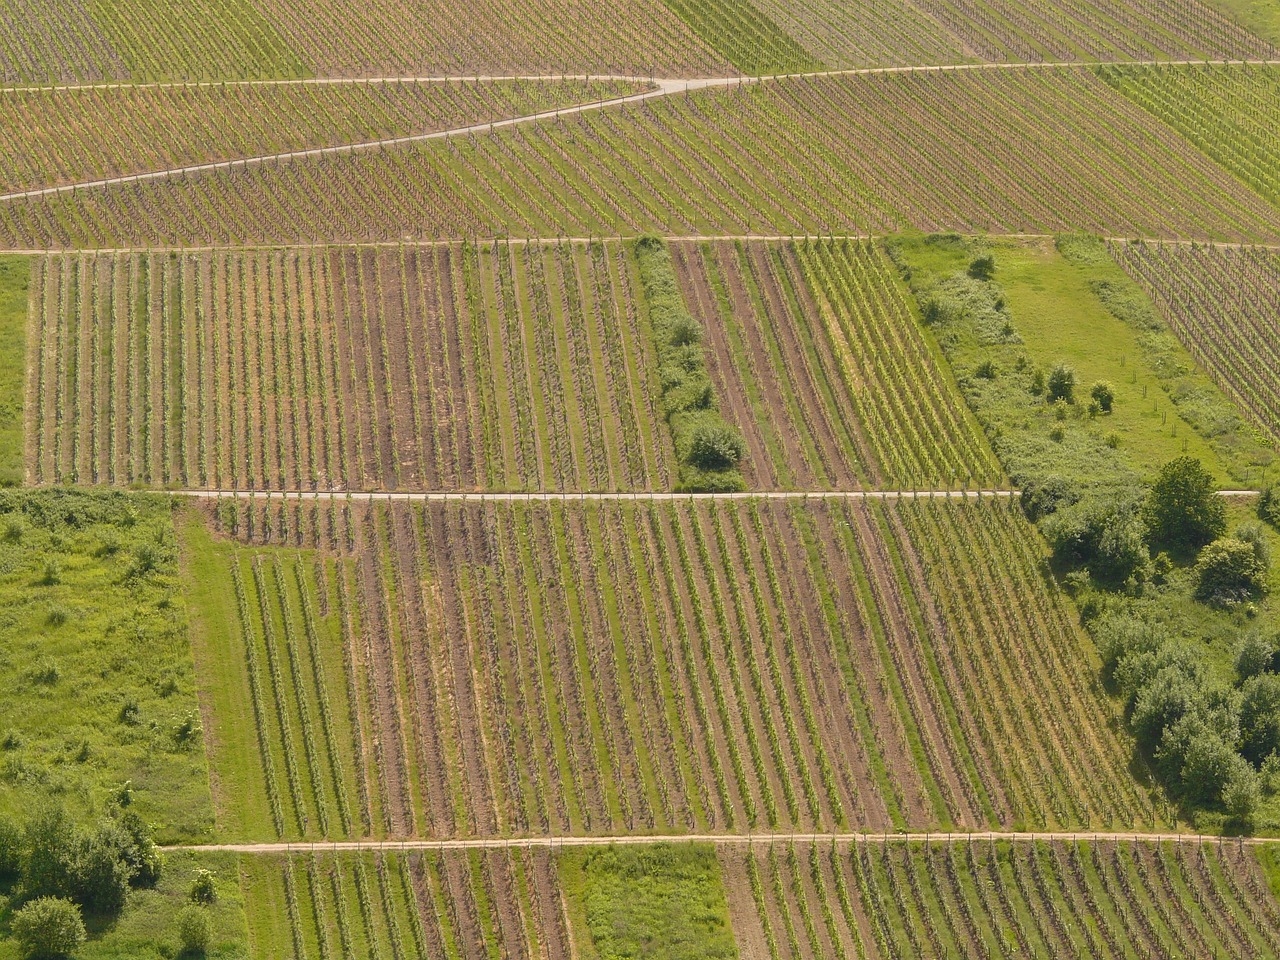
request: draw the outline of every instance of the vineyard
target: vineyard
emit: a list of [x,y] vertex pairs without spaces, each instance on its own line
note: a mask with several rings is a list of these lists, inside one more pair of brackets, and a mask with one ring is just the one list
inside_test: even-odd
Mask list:
[[616,98],[644,89],[638,83],[566,81],[428,82],[387,82],[321,85],[312,84],[90,87],[73,90],[29,89],[0,90],[0,122],[9,134],[0,145],[0,193],[13,193],[207,163],[420,134],[527,115],[574,104]]
[[558,959],[570,957],[570,938],[556,861],[548,851],[498,848],[465,852],[401,852],[241,857],[241,875],[248,905],[249,938],[253,956],[277,958],[385,957],[403,960],[488,960],[493,957]]
[[1237,64],[1187,69],[1140,67],[1111,67],[1100,70],[1103,80],[1179,132],[1250,187],[1273,203],[1280,202],[1280,176],[1273,161],[1280,147],[1277,125],[1280,121],[1280,69]]
[[819,958],[999,958],[1032,957],[1201,958],[1272,956],[1280,949],[1280,915],[1254,853],[1234,844],[1091,841],[995,842],[940,837],[927,843],[887,842],[765,844],[722,850],[721,861],[739,950],[744,960]]
[[13,0],[0,18],[0,83],[28,83],[179,80],[184,81],[342,76],[511,75],[575,73],[684,76],[718,74],[730,67],[673,14],[658,5],[619,0],[604,17],[582,0],[513,1],[483,5],[382,0],[374,12],[324,0],[80,0],[52,5],[33,0]]
[[1110,250],[1123,268],[1146,289],[1187,349],[1221,387],[1247,413],[1264,435],[1280,442],[1280,387],[1274,374],[1280,367],[1280,341],[1277,337],[1277,317],[1280,313],[1280,257],[1268,250],[1134,243],[1113,243]]
[[1006,505],[913,503],[879,507],[838,500],[782,503],[372,504],[334,499],[306,503],[242,498],[219,501],[214,516],[226,539],[211,540],[197,517],[185,527],[185,551],[197,573],[202,669],[212,677],[215,767],[224,771],[224,825],[230,835],[254,839],[389,836],[659,833],[1009,825],[1135,828],[1161,817],[1127,771],[1128,755],[1067,604],[1045,578],[1032,528]]
[[884,256],[873,243],[807,241],[795,244],[721,241],[699,244],[689,241],[673,245],[685,299],[706,332],[713,359],[712,372],[723,408],[748,440],[747,477],[751,489],[796,488],[849,489],[861,486],[932,489],[999,483],[1000,473],[948,376],[939,367]]
[[470,135],[352,155],[309,156],[258,167],[229,169],[0,202],[0,246],[130,246],[219,244],[486,236],[609,236],[650,232],[681,234],[890,232],[904,226],[930,230],[1041,232],[1084,229],[1110,235],[1181,236],[1252,241],[1277,238],[1277,210],[1195,149],[1183,136],[1137,107],[1086,69],[1025,68],[996,70],[812,77],[771,80],[633,103]]
[[26,438],[31,482],[259,489],[670,489],[672,462],[669,434],[655,412],[653,349],[628,248],[617,244],[496,244],[272,251],[56,255],[34,261]]

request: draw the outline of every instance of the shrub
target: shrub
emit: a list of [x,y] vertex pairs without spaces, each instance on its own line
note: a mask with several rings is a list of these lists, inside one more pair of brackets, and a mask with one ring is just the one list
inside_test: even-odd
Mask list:
[[744,440],[739,432],[726,424],[704,423],[700,424],[694,429],[687,458],[689,463],[701,470],[727,470],[738,466],[745,452]]
[[676,348],[701,344],[703,332],[699,323],[686,313],[681,313],[672,320],[668,327],[668,341],[672,347]]
[[1032,375],[1030,387],[1031,393],[1036,396],[1040,396],[1044,394],[1046,389],[1046,376],[1042,369],[1037,368]]
[[44,586],[54,586],[61,583],[62,576],[61,563],[55,558],[50,558],[45,562],[41,579],[40,584]]
[[967,272],[972,279],[983,281],[990,281],[994,276],[996,265],[994,255],[986,254],[975,257],[970,263]]
[[1256,523],[1242,524],[1234,534],[1235,539],[1250,544],[1259,562],[1265,569],[1270,567],[1271,561],[1271,548],[1265,532],[1261,525]]
[[51,960],[69,955],[85,942],[86,934],[79,907],[64,898],[42,897],[31,901],[15,913],[11,922],[11,931],[19,943],[23,956],[35,960]]
[[215,882],[215,875],[212,871],[205,869],[198,869],[195,874],[189,894],[189,898],[193,903],[211,905],[217,901],[217,892]]
[[57,897],[73,900],[88,911],[103,914],[117,913],[123,906],[136,869],[127,860],[132,841],[127,831],[114,822],[105,823],[93,834],[79,832],[60,808],[51,808],[37,814],[27,825],[23,840],[23,879],[25,892],[30,896]]
[[1218,495],[1213,478],[1198,460],[1190,457],[1179,457],[1163,467],[1149,494],[1145,514],[1149,535],[1156,542],[1189,549],[1196,549],[1223,535],[1226,529],[1226,504]]
[[994,361],[990,359],[984,359],[977,367],[973,373],[976,378],[990,381],[996,379],[998,375],[998,369]]
[[1068,403],[1074,402],[1074,391],[1076,384],[1076,375],[1074,370],[1064,363],[1059,363],[1049,374],[1047,384],[1050,401],[1062,400]]
[[1108,414],[1112,412],[1114,404],[1114,388],[1108,381],[1096,381],[1092,387],[1090,393],[1092,400],[1097,404],[1100,411]]
[[1043,522],[1042,527],[1053,551],[1055,562],[1072,567],[1087,567],[1094,576],[1104,581],[1120,583],[1134,576],[1144,580],[1149,572],[1149,552],[1144,541],[1145,528],[1140,516],[1140,499],[1134,491],[1115,491],[1104,494],[1094,494],[1074,504],[1060,509]]
[[17,877],[21,870],[21,844],[22,832],[17,823],[9,817],[0,816],[0,879],[7,879]]
[[1195,569],[1197,599],[1212,604],[1227,605],[1249,600],[1266,589],[1266,569],[1260,562],[1251,544],[1232,538],[1222,538],[1203,548]]
[[1261,519],[1280,530],[1280,482],[1268,487],[1261,492],[1258,502],[1258,514]]
[[1065,477],[1055,474],[1027,478],[1021,482],[1020,502],[1027,517],[1034,522],[1038,521],[1080,501],[1081,494],[1077,486]]
[[141,544],[135,549],[133,560],[129,569],[130,576],[139,577],[155,570],[161,566],[165,559],[164,552],[157,544],[147,542]]
[[1275,643],[1256,631],[1246,634],[1240,644],[1236,662],[1236,673],[1241,683],[1270,670],[1276,653]]
[[[1252,820],[1261,801],[1261,781],[1258,775],[1246,762],[1234,762],[1230,766],[1220,792],[1221,804],[1230,817],[1237,821],[1247,824]],[[1238,755],[1235,760],[1240,761]]]
[[188,905],[179,912],[177,918],[177,929],[182,950],[185,954],[203,955],[211,942],[212,934],[211,925],[206,908],[194,905]]

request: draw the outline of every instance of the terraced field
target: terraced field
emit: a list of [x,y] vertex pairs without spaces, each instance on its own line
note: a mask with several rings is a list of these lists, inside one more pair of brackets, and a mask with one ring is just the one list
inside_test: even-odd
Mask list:
[[1262,433],[1280,442],[1280,387],[1274,374],[1280,365],[1280,256],[1269,250],[1117,242],[1110,247],[1119,264],[1148,291],[1188,350],[1252,419]]
[[169,180],[103,187],[54,196],[0,202],[0,246],[99,246],[353,240],[485,236],[615,236],[619,234],[882,233],[901,229],[1019,232],[1085,230],[1108,234],[1256,241],[1277,238],[1277,209],[1199,151],[1184,136],[1119,95],[1087,68],[1012,68],[989,70],[790,78],[700,91],[437,142],[413,144],[371,154],[313,156],[266,167],[212,171]]

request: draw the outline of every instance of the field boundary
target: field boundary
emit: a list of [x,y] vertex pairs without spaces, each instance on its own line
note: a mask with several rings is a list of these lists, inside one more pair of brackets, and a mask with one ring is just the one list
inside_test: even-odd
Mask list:
[[618,845],[651,845],[663,843],[697,843],[728,847],[801,843],[847,845],[860,843],[881,845],[920,843],[952,844],[977,842],[1109,842],[1212,843],[1257,846],[1280,844],[1280,837],[1226,836],[1171,832],[1113,831],[1010,832],[998,831],[947,832],[931,831],[874,833],[772,832],[745,834],[624,835],[600,836],[533,836],[502,838],[406,839],[187,845],[160,846],[160,851],[191,851],[267,855],[312,853],[377,852],[527,849],[561,849]]

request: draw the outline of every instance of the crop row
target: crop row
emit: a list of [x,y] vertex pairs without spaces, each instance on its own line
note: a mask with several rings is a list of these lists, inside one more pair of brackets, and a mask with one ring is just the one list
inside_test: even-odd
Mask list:
[[0,148],[0,194],[205,163],[418,134],[531,114],[554,108],[625,95],[640,89],[636,83],[605,81],[571,81],[389,82],[314,85],[300,84],[85,88],[69,90],[23,89],[0,92],[0,122],[8,133]]
[[656,418],[652,346],[638,314],[631,256],[620,244],[472,245],[188,254],[58,255],[34,261],[28,421],[30,477],[33,481],[227,488],[590,489],[669,488],[670,441]]
[[[319,549],[330,558],[313,567],[289,549],[282,576],[244,583],[267,595],[248,606],[273,622],[276,668],[243,678],[234,703],[214,712],[243,716],[254,697],[275,697],[254,712],[269,719],[266,770],[301,799],[284,798],[285,836],[319,838],[322,797],[334,832],[427,836],[712,831],[1005,825],[1123,827],[1160,822],[1150,801],[1125,768],[1130,757],[1088,665],[1088,649],[1063,600],[1041,573],[1033,530],[1007,506],[843,503],[363,504],[332,501],[298,505],[241,498],[221,502],[215,514],[221,529],[242,541]],[[328,704],[320,702],[310,661],[301,600],[280,601],[296,582],[350,653],[327,650]],[[370,797],[340,830],[330,778],[359,760],[359,783],[347,795]],[[264,745],[246,735],[214,738],[231,751],[213,765],[252,768]],[[254,784],[243,830],[262,837],[274,802]],[[233,622],[235,598],[224,588],[221,607],[198,612],[213,622]],[[270,664],[268,629],[253,626],[254,661]],[[227,564],[249,564],[245,548],[228,548]]]
[[677,243],[673,248],[685,300],[706,331],[720,403],[747,438],[749,454],[745,468],[750,489],[801,488],[848,489],[859,485],[934,488],[997,483],[1000,475],[991,454],[965,412],[962,400],[928,348],[890,265],[877,246],[868,242],[819,240],[796,243],[737,242]]
[[226,79],[325,76],[523,75],[556,73],[698,75],[720,74],[731,68],[666,7],[630,0],[614,4],[605,17],[582,0],[501,0],[483,5],[395,0],[379,3],[375,13],[330,0],[116,0],[110,3],[63,3],[51,6],[38,0],[12,0],[0,22],[0,84],[119,80],[213,81]]
[[1275,375],[1280,366],[1280,340],[1276,335],[1280,304],[1280,258],[1274,251],[1210,246],[1159,245],[1134,242],[1111,244],[1113,256],[1153,299],[1181,341],[1223,390],[1245,410],[1264,435],[1280,442],[1280,383]]
[[259,855],[242,857],[241,866],[253,956],[302,960],[373,957],[401,960],[487,960],[492,957],[560,959],[571,955],[565,906],[554,858],[549,852],[499,848],[464,852],[403,852],[388,848],[387,852],[367,853],[316,852],[289,856]]
[[0,246],[153,245],[260,241],[400,239],[406,236],[688,234],[887,232],[900,228],[1005,232],[1085,229],[1109,235],[1177,236],[1251,240],[1277,237],[1275,209],[1165,125],[1115,92],[1088,69],[1044,68],[780,79],[668,97],[366,154],[316,157],[0,203]]
[[726,847],[720,856],[726,887],[743,892],[729,901],[733,926],[743,960],[798,960],[802,958],[993,958],[1044,957],[1132,960],[1271,956],[1280,946],[1280,912],[1253,854],[1234,843],[1204,844],[1133,841],[1043,841],[1008,843],[940,837],[927,843],[887,842],[761,844],[745,850]]
[[1184,68],[1154,67],[1100,67],[1103,80],[1180,133],[1266,199],[1280,203],[1280,175],[1274,159],[1280,151],[1280,69],[1238,64]]

